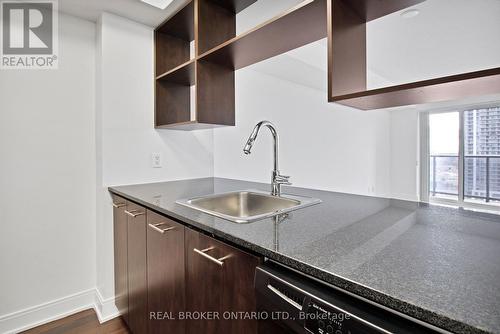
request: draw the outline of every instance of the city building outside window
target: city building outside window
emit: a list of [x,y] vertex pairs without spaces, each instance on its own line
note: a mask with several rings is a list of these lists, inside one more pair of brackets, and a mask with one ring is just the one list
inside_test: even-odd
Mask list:
[[423,201],[454,204],[467,207],[483,207],[500,209],[500,106],[490,106],[486,107],[423,113],[421,124],[421,197]]

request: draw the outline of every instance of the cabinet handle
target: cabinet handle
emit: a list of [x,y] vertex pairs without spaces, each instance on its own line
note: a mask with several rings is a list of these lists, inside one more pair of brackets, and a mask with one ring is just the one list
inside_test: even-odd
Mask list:
[[214,247],[208,247],[208,248],[201,250],[194,248],[193,251],[206,258],[222,267],[224,263],[223,260],[227,259],[227,258],[231,257],[231,255],[227,255],[218,259],[215,258],[205,253],[207,252],[214,249]]
[[140,216],[145,214],[145,212],[140,212],[140,210],[124,210],[125,213],[130,216],[136,218],[134,217]]
[[151,228],[162,234],[163,234],[167,231],[169,231],[175,229],[175,227],[169,227],[162,229],[163,228],[159,228],[159,226],[168,224],[166,223],[157,223],[153,224],[148,224],[150,228]]
[[120,208],[126,206],[126,203],[122,202],[115,203],[113,202],[112,204],[114,208]]

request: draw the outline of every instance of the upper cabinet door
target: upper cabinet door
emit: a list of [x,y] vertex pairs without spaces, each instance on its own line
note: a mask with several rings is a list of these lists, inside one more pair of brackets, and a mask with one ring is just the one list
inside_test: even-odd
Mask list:
[[253,284],[255,268],[259,262],[258,258],[229,246],[197,232],[187,229],[185,233],[187,270],[186,307],[187,311],[196,311],[215,312],[219,318],[186,322],[187,333],[257,333],[257,322],[252,320],[232,319],[224,319],[226,312],[250,312],[256,310]]
[[129,320],[128,324],[131,330],[135,334],[147,334],[149,317],[148,313],[147,296],[147,278],[146,255],[146,209],[129,201],[126,211],[128,222],[128,280],[129,302]]
[[474,96],[483,96],[500,93],[500,44],[497,39],[500,32],[500,2],[485,0],[470,1],[464,0],[451,1],[441,0],[328,0],[328,69],[329,81],[328,96],[330,101],[366,110],[461,99]]
[[127,258],[127,229],[127,216],[125,212],[127,203],[126,200],[115,195],[112,195],[113,207],[114,243],[114,267],[115,273],[114,277],[115,281],[115,304],[119,312],[122,316],[125,322],[128,323],[128,281]]
[[[147,256],[148,278],[148,298],[149,312],[159,315],[150,319],[149,326],[149,334],[174,333],[181,334],[185,332],[185,321],[178,319],[179,312],[185,311],[185,272],[184,249],[184,226],[177,223],[172,220],[149,211],[147,213]],[[169,319],[171,314],[175,319]],[[164,314],[168,314],[167,318]]]

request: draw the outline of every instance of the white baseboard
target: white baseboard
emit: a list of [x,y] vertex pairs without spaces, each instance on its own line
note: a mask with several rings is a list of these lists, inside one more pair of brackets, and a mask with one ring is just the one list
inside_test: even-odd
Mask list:
[[45,303],[8,314],[0,316],[0,333],[9,334],[14,334],[52,321],[57,320],[93,307],[101,323],[116,317],[120,314],[114,305],[114,297],[104,300],[97,288],[84,291]]
[[418,201],[418,196],[414,194],[400,193],[392,193],[390,197],[391,198],[401,200],[410,201],[414,201],[412,202]]
[[101,323],[105,322],[119,316],[119,312],[115,305],[115,299],[113,298],[104,299],[98,289],[95,289],[95,297],[94,308],[100,322]]

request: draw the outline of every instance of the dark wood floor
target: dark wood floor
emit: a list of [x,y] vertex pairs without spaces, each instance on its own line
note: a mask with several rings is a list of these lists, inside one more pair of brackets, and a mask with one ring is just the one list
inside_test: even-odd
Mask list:
[[101,324],[99,322],[96,314],[93,309],[89,309],[56,321],[42,325],[24,332],[24,334],[62,334],[66,333],[71,334],[127,334],[131,333],[127,329],[121,318],[116,318]]

